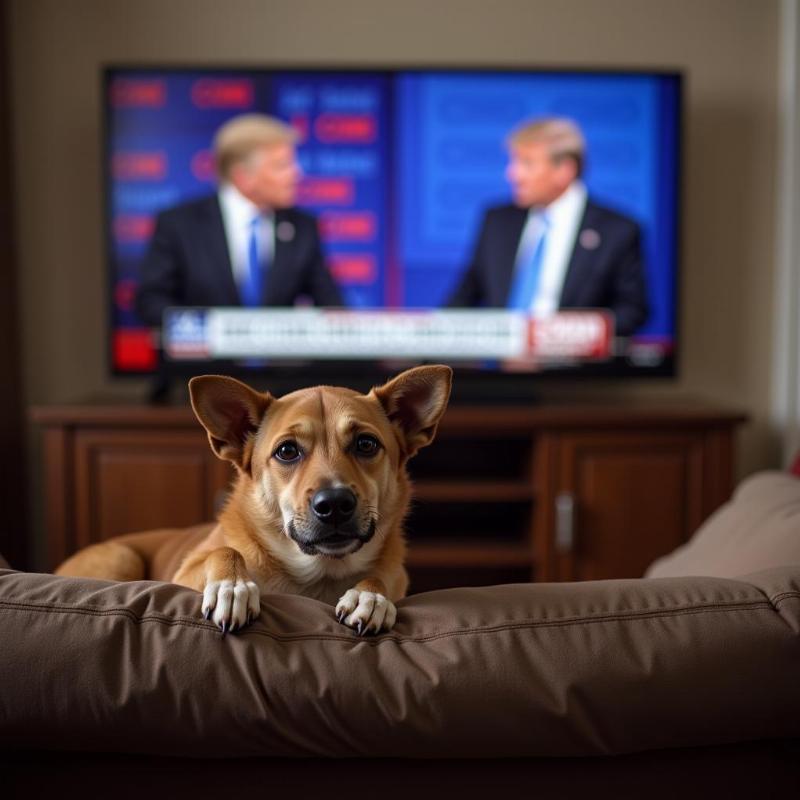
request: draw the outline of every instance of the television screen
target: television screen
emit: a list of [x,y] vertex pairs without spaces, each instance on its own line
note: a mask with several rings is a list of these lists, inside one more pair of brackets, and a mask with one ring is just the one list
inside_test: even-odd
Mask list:
[[[297,154],[302,173],[296,205],[315,216],[328,268],[343,301],[337,310],[311,309],[301,296],[295,307],[260,311],[214,307],[171,310],[165,319],[163,347],[169,358],[237,358],[241,364],[278,365],[301,358],[443,360],[485,372],[587,372],[597,374],[675,374],[678,199],[681,79],[675,73],[450,69],[197,69],[113,67],[103,73],[112,369],[117,374],[150,372],[156,368],[159,337],[135,312],[142,265],[160,212],[218,191],[211,141],[222,124],[241,113],[263,113],[285,120],[298,134]],[[565,120],[584,142],[583,157],[570,190],[540,216],[524,202],[526,156],[512,155],[521,123]],[[538,263],[532,274],[521,263]]]

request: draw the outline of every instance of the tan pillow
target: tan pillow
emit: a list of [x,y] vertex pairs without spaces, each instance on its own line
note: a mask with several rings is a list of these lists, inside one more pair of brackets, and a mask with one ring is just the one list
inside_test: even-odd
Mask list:
[[741,483],[731,500],[710,517],[698,530],[687,544],[654,562],[647,570],[645,577],[664,577],[694,575],[733,577],[790,564],[800,564],[800,478],[778,471],[757,473]]

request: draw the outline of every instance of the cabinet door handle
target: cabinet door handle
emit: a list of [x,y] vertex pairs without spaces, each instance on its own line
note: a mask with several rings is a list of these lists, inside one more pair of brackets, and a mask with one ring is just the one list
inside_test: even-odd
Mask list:
[[556,496],[555,503],[556,528],[555,533],[555,543],[557,551],[564,553],[569,553],[573,550],[575,538],[574,524],[575,520],[575,500],[572,494],[568,492],[561,492]]

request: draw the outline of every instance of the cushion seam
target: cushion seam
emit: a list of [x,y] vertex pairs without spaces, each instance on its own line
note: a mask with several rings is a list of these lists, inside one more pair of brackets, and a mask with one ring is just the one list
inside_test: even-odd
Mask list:
[[[569,617],[553,620],[527,620],[412,636],[400,636],[390,632],[371,639],[357,637],[354,633],[345,635],[320,633],[300,634],[280,634],[248,628],[240,632],[237,636],[244,634],[256,635],[280,641],[329,640],[362,643],[376,645],[388,640],[400,643],[424,642],[447,637],[501,632],[512,630],[570,626],[611,622],[632,621],[738,610],[775,610],[768,600],[678,607],[667,609],[598,615],[594,617]],[[138,625],[150,622],[173,626],[209,629],[215,632],[219,630],[213,623],[181,617],[173,618],[158,614],[140,615],[126,608],[103,609],[71,607],[0,600],[0,612],[4,607],[48,613],[74,613],[101,617],[120,616]],[[787,592],[772,598],[771,603],[778,603],[790,596],[800,596],[800,592]]]
[[800,591],[785,591],[769,597],[770,602],[774,604],[778,604],[784,600],[790,598],[795,598],[800,597]]

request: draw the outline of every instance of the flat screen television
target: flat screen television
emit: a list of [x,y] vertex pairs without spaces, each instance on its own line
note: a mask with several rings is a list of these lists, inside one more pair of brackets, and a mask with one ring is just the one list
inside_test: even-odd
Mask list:
[[[115,375],[153,373],[159,364],[158,339],[137,317],[134,304],[141,266],[159,211],[217,190],[211,144],[217,128],[236,114],[259,112],[283,118],[299,133],[298,156],[303,173],[298,205],[316,216],[330,269],[363,338],[382,317],[415,330],[399,353],[375,347],[299,353],[281,348],[264,358],[229,358],[239,368],[289,375],[300,366],[324,373],[333,358],[340,373],[346,363],[356,372],[381,371],[384,354],[406,364],[445,360],[488,387],[506,377],[519,388],[548,375],[673,376],[676,369],[681,96],[681,74],[669,72],[520,69],[195,68],[115,66],[104,69],[106,239],[108,256],[110,368]],[[546,117],[568,118],[578,126],[587,144],[582,179],[590,200],[638,225],[647,313],[634,330],[615,337],[613,323],[599,335],[595,316],[593,334],[607,337],[605,349],[567,349],[541,358],[515,359],[469,347],[438,351],[432,343],[460,337],[460,316],[453,334],[450,312],[441,313],[472,261],[485,209],[513,202],[506,174],[508,133],[522,121]],[[554,314],[560,328],[540,319],[533,327],[542,342],[580,328],[581,315]],[[603,243],[604,230],[578,227],[565,247],[588,257]],[[507,312],[480,303],[466,315],[470,334],[479,345],[484,314],[490,327]],[[220,354],[201,349],[190,358],[192,372],[204,371]],[[319,319],[303,306],[296,309],[297,318],[319,328]],[[340,330],[341,310],[323,322]],[[535,337],[527,327],[521,335],[530,343]]]

